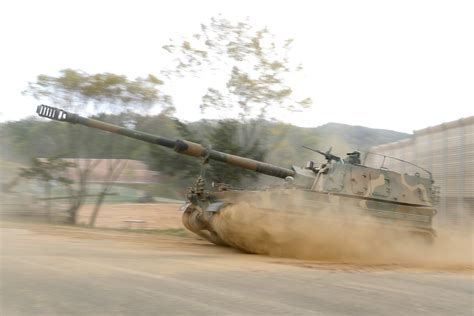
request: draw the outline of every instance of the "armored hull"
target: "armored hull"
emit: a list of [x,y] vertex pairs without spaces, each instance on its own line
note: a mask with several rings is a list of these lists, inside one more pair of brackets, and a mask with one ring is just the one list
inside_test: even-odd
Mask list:
[[[285,231],[298,230],[301,223],[305,223],[317,230],[319,226],[336,225],[344,225],[349,234],[352,226],[369,226],[373,229],[379,229],[389,233],[412,235],[420,237],[426,242],[431,243],[436,234],[432,226],[432,219],[436,212],[433,207],[404,205],[383,201],[375,201],[353,196],[347,196],[301,189],[289,188],[283,188],[260,191],[235,191],[215,192],[211,197],[212,202],[205,208],[193,203],[187,203],[183,208],[183,225],[198,235],[218,245],[226,245],[239,248],[248,252],[254,252],[243,245],[236,244],[232,237],[241,240],[240,235],[246,233],[247,229],[243,229],[242,225],[253,225],[254,233],[260,225],[263,229],[253,235],[264,235],[269,233],[265,231],[267,223],[258,222],[270,218],[275,222],[285,225]],[[227,221],[225,230],[220,229],[224,217]],[[236,225],[228,225],[228,220],[234,220]],[[258,239],[263,237],[253,236]]]

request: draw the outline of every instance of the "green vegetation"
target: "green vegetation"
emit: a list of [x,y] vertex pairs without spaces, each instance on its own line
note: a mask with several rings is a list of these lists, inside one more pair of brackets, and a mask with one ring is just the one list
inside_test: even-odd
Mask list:
[[188,231],[183,228],[171,228],[167,229],[118,229],[116,230],[123,231],[127,231],[136,233],[151,234],[167,235],[174,236],[183,237],[188,236],[190,235]]
[[[232,138],[237,136],[234,132],[242,123],[234,121],[202,121],[186,123],[164,115],[144,116],[136,114],[124,115],[108,115],[102,114],[98,118],[105,121],[127,126],[132,120],[136,129],[172,138],[184,138],[204,144],[211,144],[214,149],[261,159],[262,155],[257,155],[261,150],[266,153],[263,160],[286,167],[293,164],[302,165],[308,160],[321,160],[320,156],[300,147],[304,145],[325,150],[330,146],[334,147],[334,154],[344,154],[346,150],[365,149],[382,143],[408,138],[408,134],[362,127],[331,123],[317,128],[303,128],[286,124],[267,121],[262,122],[260,128],[265,135],[266,141],[254,146],[253,156],[241,148]],[[168,184],[176,184],[176,188],[185,188],[193,183],[193,178],[200,171],[199,159],[176,154],[176,152],[116,135],[72,125],[90,138],[75,140],[76,154],[62,156],[69,158],[118,158],[140,160],[146,162],[149,168],[159,172],[162,184],[155,186],[147,184],[126,184],[131,188],[150,191],[154,194],[175,198],[184,196],[182,191],[175,195]],[[32,118],[19,121],[0,124],[0,134],[7,149],[3,164],[8,165],[10,170],[15,166],[7,161],[27,162],[33,157],[59,156],[68,150],[69,144],[60,140],[60,136],[71,125],[54,122],[45,122]],[[224,180],[231,179],[237,173],[247,176],[255,174],[243,173],[240,169],[212,161],[210,175],[215,174]],[[31,130],[40,130],[40,133],[23,133],[25,126],[29,126]],[[104,151],[104,144],[114,143],[112,152]],[[218,132],[224,125],[228,132]]]
[[167,235],[172,236],[183,237],[190,236],[189,232],[183,228],[178,228],[156,229],[149,229],[127,228],[108,228],[100,227],[100,228],[88,226],[82,226],[85,228],[100,231],[106,231],[128,233],[135,233],[155,235]]

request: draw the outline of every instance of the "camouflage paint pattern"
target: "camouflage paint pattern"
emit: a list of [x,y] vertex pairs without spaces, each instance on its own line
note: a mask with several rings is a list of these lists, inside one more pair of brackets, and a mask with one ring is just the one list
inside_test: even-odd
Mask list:
[[405,205],[414,206],[432,207],[434,204],[434,192],[432,180],[415,175],[402,174],[392,171],[384,169],[376,169],[360,165],[344,164],[335,163],[330,165],[326,172],[321,174],[318,187],[320,191],[329,192],[341,195],[348,195],[361,197],[365,200],[376,200]]

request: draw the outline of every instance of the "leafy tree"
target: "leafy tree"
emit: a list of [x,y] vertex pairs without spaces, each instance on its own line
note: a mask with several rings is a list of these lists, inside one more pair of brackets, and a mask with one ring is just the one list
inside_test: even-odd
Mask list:
[[[163,82],[150,74],[147,78],[139,78],[131,80],[124,76],[108,73],[89,74],[85,72],[69,69],[60,70],[60,76],[39,75],[36,81],[29,83],[28,88],[24,93],[63,109],[85,113],[93,109],[93,112],[103,111],[115,113],[127,112],[131,110],[146,111],[155,106],[159,106],[165,114],[172,112],[171,98],[159,89]],[[82,144],[88,144],[101,137],[98,132],[79,126],[67,125],[64,132],[58,135],[38,135],[46,138],[50,137],[63,144],[69,149],[61,155],[76,158],[76,178],[80,179],[73,185],[69,186],[70,195],[73,197],[70,222],[75,224],[77,212],[82,205],[87,194],[87,180],[93,169],[98,165],[100,161],[90,160],[85,163],[79,163],[78,157],[85,157],[92,158]],[[114,152],[113,148],[116,138],[112,137],[106,141],[97,145],[94,151],[96,156],[101,157],[113,158],[110,154]],[[106,193],[110,188],[110,184],[103,187],[96,203],[97,212],[93,212],[95,217]],[[106,180],[109,184],[119,176],[115,173],[120,169],[121,164],[111,164],[112,176]]]
[[[267,151],[260,145],[258,141],[254,142],[252,147],[247,147],[241,146],[241,125],[237,120],[223,120],[218,122],[218,124],[213,130],[211,134],[210,141],[212,148],[221,151],[226,151],[233,154],[258,160],[263,160]],[[212,181],[220,183],[223,182],[238,186],[242,178],[245,177],[255,180],[259,175],[255,172],[228,165],[220,162],[211,161],[208,174]]]
[[26,95],[30,95],[41,101],[46,101],[63,108],[67,110],[83,112],[92,106],[95,112],[108,111],[116,113],[132,110],[148,111],[151,107],[158,105],[168,112],[173,110],[171,97],[165,94],[158,89],[159,86],[163,85],[163,81],[150,74],[145,78],[138,78],[131,80],[124,76],[111,73],[105,73],[89,74],[82,71],[70,69],[64,69],[60,71],[60,76],[38,75],[35,82],[30,82],[27,89],[23,93]]
[[287,78],[302,69],[301,65],[294,65],[289,57],[290,48],[292,40],[288,39],[280,44],[275,37],[267,28],[257,29],[250,25],[248,21],[235,23],[220,17],[211,19],[209,23],[201,25],[200,32],[177,43],[173,41],[163,47],[167,51],[174,56],[174,68],[165,72],[168,76],[175,75],[182,76],[192,74],[196,75],[200,78],[212,78],[213,85],[207,88],[206,92],[202,97],[201,109],[205,111],[210,109],[224,111],[228,114],[237,113],[240,120],[252,118],[267,118],[271,109],[284,109],[292,111],[307,107],[312,103],[310,98],[295,100]]
[[[190,185],[193,179],[198,175],[200,170],[199,159],[175,153],[170,153],[170,150],[162,147],[149,144],[150,154],[150,158],[148,162],[149,167],[154,170],[158,170],[165,175],[172,178],[168,180],[179,182],[177,183],[181,185]],[[205,139],[198,139],[194,133],[189,129],[187,125],[177,119],[171,119],[164,117],[159,117],[158,121],[162,123],[166,123],[166,131],[162,129],[156,132],[158,134],[173,138],[180,138],[199,143],[205,143]],[[156,126],[164,126],[161,124],[156,124]]]
[[[267,132],[265,119],[272,118],[270,114],[275,110],[296,111],[307,107],[312,103],[310,98],[296,100],[288,78],[302,69],[301,65],[293,64],[289,57],[291,39],[279,43],[275,36],[266,28],[257,29],[248,23],[248,21],[235,23],[220,17],[211,19],[209,23],[201,25],[200,32],[179,42],[172,41],[163,48],[174,57],[174,67],[164,72],[169,76],[181,76],[194,75],[211,83],[202,97],[201,112],[224,113],[224,117],[238,118],[238,121],[221,121],[210,134],[210,144],[221,151],[245,156],[252,159],[263,160],[270,148],[265,146]],[[236,185],[247,172],[218,164],[213,164],[213,177],[225,178]]]

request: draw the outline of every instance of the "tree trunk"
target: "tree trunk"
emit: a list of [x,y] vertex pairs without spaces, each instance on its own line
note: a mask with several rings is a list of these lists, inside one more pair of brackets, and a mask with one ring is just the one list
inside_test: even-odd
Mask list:
[[90,219],[89,226],[94,227],[97,216],[100,208],[106,195],[107,189],[101,192],[98,198],[94,207],[94,209]]
[[82,198],[76,197],[72,199],[70,208],[67,211],[68,214],[67,223],[71,225],[75,225],[77,221],[77,215],[78,211],[82,204],[81,199]]
[[100,193],[95,205],[94,209],[89,222],[89,226],[94,227],[95,223],[97,217],[101,206],[107,193],[113,186],[115,182],[121,174],[127,163],[127,161],[119,159],[116,159],[107,161],[108,165],[108,172],[105,178],[101,193]]
[[45,209],[46,217],[48,222],[51,222],[51,198],[50,200],[51,194],[51,186],[49,182],[46,182],[45,185],[45,199],[46,197],[45,205]]
[[72,197],[71,202],[71,206],[68,210],[69,218],[68,216],[67,222],[68,224],[75,225],[77,222],[77,218],[78,212],[83,203],[85,198],[87,194],[87,180],[89,175],[94,169],[98,164],[101,160],[90,161],[92,160],[87,160],[84,166],[81,166],[78,159],[76,157],[76,166],[75,170],[77,173],[79,180],[77,184],[77,189],[70,188],[70,192]]

